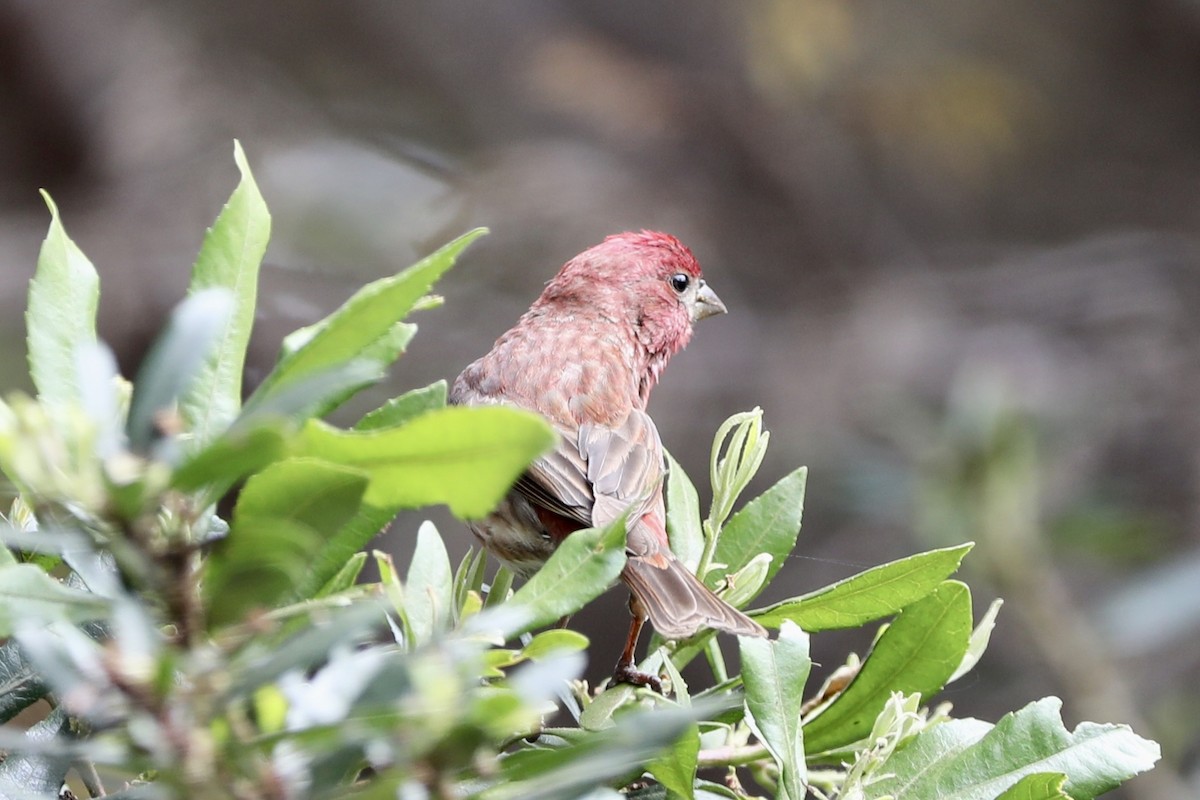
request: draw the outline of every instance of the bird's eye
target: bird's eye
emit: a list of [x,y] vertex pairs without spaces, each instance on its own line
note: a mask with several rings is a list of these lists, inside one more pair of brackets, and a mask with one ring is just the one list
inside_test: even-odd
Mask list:
[[682,294],[688,287],[690,283],[690,277],[684,273],[677,273],[670,278],[670,283],[675,291]]

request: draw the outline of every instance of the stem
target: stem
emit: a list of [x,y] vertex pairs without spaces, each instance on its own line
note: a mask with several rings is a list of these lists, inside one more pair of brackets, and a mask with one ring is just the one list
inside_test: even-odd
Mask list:
[[74,767],[84,786],[92,798],[104,797],[107,793],[93,762],[85,759],[80,759],[74,763]]
[[716,637],[710,637],[705,645],[705,653],[716,682],[722,683],[728,680],[728,673],[722,652]]
[[753,763],[769,757],[769,753],[765,746],[761,744],[730,746],[702,750],[698,753],[697,764],[698,768],[707,768],[731,766],[741,766]]

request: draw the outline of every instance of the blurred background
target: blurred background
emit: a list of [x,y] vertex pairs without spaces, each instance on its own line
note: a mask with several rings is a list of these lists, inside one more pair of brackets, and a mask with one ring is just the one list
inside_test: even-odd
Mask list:
[[[1190,0],[1127,3],[943,0],[898,3],[815,0],[549,2],[172,0],[0,0],[0,387],[25,388],[22,307],[48,217],[36,189],[53,193],[68,229],[102,274],[101,329],[130,375],[170,306],[181,297],[202,234],[237,181],[231,139],[241,139],[275,220],[247,380],[260,380],[284,333],[321,317],[366,281],[393,272],[475,224],[493,229],[440,285],[447,306],[420,316],[421,332],[387,384],[357,401],[342,422],[393,394],[456,374],[516,319],[564,260],[616,230],[646,228],[672,231],[690,245],[732,313],[701,325],[689,350],[674,361],[651,406],[665,442],[705,491],[709,436],[729,413],[761,405],[773,444],[752,495],[802,463],[811,469],[801,544],[770,593],[772,599],[808,591],[894,557],[970,539],[979,543],[964,569],[980,612],[996,595],[1007,599],[989,653],[975,673],[946,692],[957,713],[993,719],[1047,693],[1064,697],[1066,720],[1124,721],[1164,744],[1164,765],[1125,788],[1126,798],[1200,796],[1200,75],[1200,4]],[[604,676],[620,646],[624,597],[615,591],[577,620],[595,638],[592,675]],[[826,673],[870,638],[820,636],[813,651]],[[418,520],[401,518],[385,545],[405,559]],[[437,517],[460,553],[470,541],[461,524]]]

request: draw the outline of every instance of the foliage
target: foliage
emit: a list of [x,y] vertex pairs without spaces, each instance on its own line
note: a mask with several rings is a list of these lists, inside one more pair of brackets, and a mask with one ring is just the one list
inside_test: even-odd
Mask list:
[[[461,237],[407,270],[369,285],[326,319],[286,338],[276,367],[243,405],[240,380],[270,218],[240,148],[235,150],[242,180],[204,240],[188,293],[131,386],[94,333],[98,280],[89,261],[67,236],[56,209],[31,289],[28,315],[30,368],[39,399],[13,395],[0,405],[0,467],[18,493],[0,533],[0,713],[1,799],[51,798],[68,777],[78,793],[126,798],[517,798],[612,797],[737,798],[759,790],[781,797],[1093,797],[1154,764],[1158,747],[1116,724],[1063,728],[1054,698],[1038,701],[993,725],[922,707],[983,654],[998,605],[972,630],[971,591],[951,577],[971,545],[932,551],[876,567],[821,590],[748,611],[778,636],[736,641],[742,672],[730,673],[724,643],[706,632],[686,641],[654,642],[641,668],[663,674],[671,690],[666,696],[626,685],[590,687],[580,680],[587,638],[566,629],[537,630],[579,609],[611,585],[623,566],[623,524],[572,534],[542,571],[517,590],[504,567],[487,580],[486,557],[474,551],[454,566],[434,525],[420,526],[410,566],[402,577],[388,554],[373,553],[379,581],[359,584],[367,541],[401,509],[445,504],[462,517],[483,515],[555,435],[540,418],[508,408],[446,408],[444,382],[415,390],[370,413],[348,431],[317,419],[381,376],[416,332],[408,313],[434,304],[427,292],[481,230]],[[670,540],[682,559],[732,604],[749,608],[795,548],[807,474],[800,468],[734,511],[769,443],[758,409],[732,417],[716,434],[711,465],[714,504],[702,520],[695,487],[674,460],[667,481]],[[862,663],[854,655],[816,692],[807,689],[810,634],[888,619]],[[680,672],[702,655],[714,685],[693,693]],[[9,722],[41,700],[52,709],[29,728]],[[573,724],[547,727],[555,708],[565,709]]]

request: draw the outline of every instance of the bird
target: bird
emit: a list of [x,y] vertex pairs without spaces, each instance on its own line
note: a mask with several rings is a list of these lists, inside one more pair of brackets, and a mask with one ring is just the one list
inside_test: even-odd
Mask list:
[[630,590],[631,625],[613,680],[662,690],[658,677],[635,669],[634,654],[646,620],[665,639],[683,639],[709,629],[747,636],[766,637],[763,627],[716,596],[671,551],[666,530],[664,483],[667,468],[659,431],[646,410],[651,394],[671,357],[686,346],[698,320],[728,312],[724,304],[706,281],[691,250],[671,234],[643,230],[614,234],[566,262],[515,325],[498,338],[489,352],[466,367],[452,384],[448,402],[464,406],[507,405],[539,413],[559,433],[556,445],[529,466],[490,515],[467,523],[483,547],[525,579],[537,572],[564,539],[580,529],[605,526],[626,515],[626,563],[619,578]]

